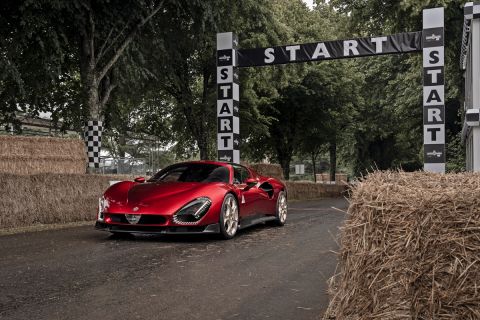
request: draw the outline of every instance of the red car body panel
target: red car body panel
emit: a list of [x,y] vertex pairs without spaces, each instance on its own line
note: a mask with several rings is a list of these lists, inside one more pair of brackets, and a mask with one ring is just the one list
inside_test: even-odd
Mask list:
[[[102,196],[108,204],[103,211],[103,221],[97,221],[97,228],[113,232],[111,226],[130,226],[129,222],[121,217],[128,215],[155,216],[157,220],[149,220],[149,224],[143,224],[141,220],[135,224],[135,230],[142,231],[142,226],[155,227],[203,227],[218,224],[224,198],[227,193],[235,194],[239,207],[239,214],[240,224],[248,218],[256,216],[272,216],[276,214],[276,204],[279,192],[286,189],[285,185],[280,181],[274,178],[261,176],[253,170],[246,167],[241,166],[249,171],[249,178],[257,181],[256,185],[248,187],[246,183],[234,184],[234,164],[212,161],[193,161],[184,164],[208,164],[226,167],[229,171],[229,183],[217,182],[146,182],[142,183],[130,181],[123,181],[109,187]],[[211,201],[210,207],[205,215],[198,221],[194,223],[177,223],[174,218],[175,214],[187,204],[194,200],[203,197],[208,197]]]

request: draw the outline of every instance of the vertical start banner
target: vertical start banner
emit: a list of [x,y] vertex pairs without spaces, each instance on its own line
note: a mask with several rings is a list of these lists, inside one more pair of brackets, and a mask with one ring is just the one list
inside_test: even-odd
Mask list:
[[240,163],[240,156],[239,149],[240,145],[239,106],[239,81],[237,63],[237,54],[238,38],[233,32],[221,33],[217,34],[217,89],[218,93],[217,98],[217,146],[218,158],[220,161]]
[[444,8],[434,8],[423,10],[423,28],[422,37],[423,59],[423,113],[424,135],[424,170],[430,172],[435,172],[444,173],[446,160],[445,151],[445,95],[444,84],[445,80],[444,55]]

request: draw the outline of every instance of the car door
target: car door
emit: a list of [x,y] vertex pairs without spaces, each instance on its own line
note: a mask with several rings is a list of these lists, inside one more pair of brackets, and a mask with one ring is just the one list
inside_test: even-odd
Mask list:
[[238,165],[233,165],[234,175],[233,184],[239,189],[240,193],[239,202],[240,210],[240,214],[242,218],[251,216],[260,213],[259,206],[261,202],[262,198],[261,193],[257,186],[248,187],[246,183],[247,179],[252,177],[248,169],[242,166]]

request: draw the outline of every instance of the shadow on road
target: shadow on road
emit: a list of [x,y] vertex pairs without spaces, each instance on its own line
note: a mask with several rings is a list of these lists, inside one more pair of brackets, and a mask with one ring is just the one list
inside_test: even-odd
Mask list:
[[[183,234],[179,235],[173,234],[163,235],[147,234],[116,233],[118,234],[111,234],[101,241],[119,241],[134,242],[132,241],[141,242],[151,242],[174,243],[203,243],[224,241],[228,241],[221,238],[221,236],[217,234]],[[240,239],[243,237],[267,230],[279,228],[279,227],[266,224],[260,224],[244,229],[238,231],[234,239]]]

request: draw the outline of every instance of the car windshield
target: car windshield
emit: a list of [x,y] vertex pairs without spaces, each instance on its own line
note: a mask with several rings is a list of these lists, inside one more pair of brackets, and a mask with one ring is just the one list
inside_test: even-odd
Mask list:
[[218,182],[229,183],[229,171],[226,167],[213,164],[193,163],[184,163],[170,166],[160,171],[151,178],[148,182],[203,182],[201,183]]

